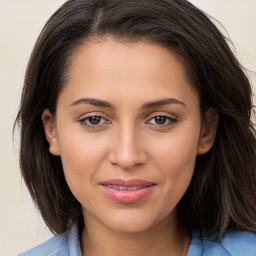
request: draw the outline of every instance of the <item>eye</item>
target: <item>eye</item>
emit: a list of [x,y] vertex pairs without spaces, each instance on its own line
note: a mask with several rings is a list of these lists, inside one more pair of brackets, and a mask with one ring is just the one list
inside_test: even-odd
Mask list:
[[152,118],[151,118],[149,122],[151,124],[161,126],[165,126],[170,125],[178,121],[177,120],[177,119],[169,117],[170,116],[156,116]]
[[89,116],[91,117],[87,117],[80,120],[79,121],[82,125],[90,127],[100,126],[105,124],[109,122],[104,118],[100,116]]

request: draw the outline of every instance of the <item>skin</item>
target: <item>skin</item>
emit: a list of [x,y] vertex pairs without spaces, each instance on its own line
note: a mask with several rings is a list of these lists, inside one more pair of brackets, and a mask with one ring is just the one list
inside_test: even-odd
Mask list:
[[[109,38],[100,42],[86,42],[73,57],[73,61],[70,73],[70,80],[58,98],[56,116],[52,115],[49,110],[45,110],[42,118],[52,154],[61,156],[65,176],[70,189],[81,204],[86,228],[81,234],[81,248],[84,255],[186,255],[191,238],[179,222],[176,207],[189,185],[193,174],[196,156],[208,152],[214,141],[218,117],[210,109],[202,121],[198,93],[187,78],[182,63],[173,53],[158,45],[141,42],[133,43],[118,42]],[[156,183],[154,190],[146,197],[138,202],[130,204],[117,203],[105,195],[99,184],[103,181],[114,178],[131,179],[141,179]],[[106,106],[96,106],[88,98],[107,102]],[[158,101],[170,99],[168,105]],[[91,116],[101,116],[94,121]],[[157,101],[159,104],[149,104]]]

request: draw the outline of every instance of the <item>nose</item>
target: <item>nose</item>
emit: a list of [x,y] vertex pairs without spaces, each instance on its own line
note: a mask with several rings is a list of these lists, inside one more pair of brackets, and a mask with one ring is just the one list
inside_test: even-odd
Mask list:
[[117,131],[113,135],[111,143],[111,150],[109,154],[109,160],[112,164],[121,168],[125,170],[128,170],[138,166],[144,165],[147,161],[147,155],[142,143],[140,134],[135,128],[128,125],[122,127]]

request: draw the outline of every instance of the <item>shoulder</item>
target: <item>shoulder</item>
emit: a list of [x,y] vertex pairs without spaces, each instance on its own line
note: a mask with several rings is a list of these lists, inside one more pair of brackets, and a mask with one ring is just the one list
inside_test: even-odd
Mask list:
[[222,247],[226,249],[232,256],[240,255],[247,256],[251,256],[256,255],[256,235],[252,233],[243,231],[235,231],[229,233],[222,239],[221,243]]
[[57,235],[51,238],[45,242],[33,248],[28,251],[18,255],[19,256],[67,256],[72,255],[77,256],[81,256],[80,246],[79,239],[78,231],[76,226],[73,226],[71,229],[64,233],[60,235]]
[[47,255],[51,256],[64,255],[69,255],[68,252],[68,248],[66,240],[64,235],[59,235],[55,236],[41,244],[17,256],[40,256]]
[[235,232],[230,232],[225,235],[220,241],[215,240],[209,236],[202,239],[198,239],[198,233],[194,231],[193,235],[187,256],[210,256],[214,255],[223,256],[256,256],[256,235],[252,233],[243,231],[233,231]]

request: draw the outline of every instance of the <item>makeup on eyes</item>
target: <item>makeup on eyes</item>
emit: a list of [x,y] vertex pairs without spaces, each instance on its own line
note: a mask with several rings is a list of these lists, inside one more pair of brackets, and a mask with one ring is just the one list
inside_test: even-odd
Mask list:
[[[117,120],[122,118],[116,116],[121,114],[117,114],[119,110],[116,106],[108,101],[91,98],[82,98],[75,101],[69,105],[72,109],[72,111],[76,117],[75,116],[75,120],[79,121],[81,125],[86,128],[91,129],[96,129],[103,128],[107,126]],[[134,119],[140,120],[141,123],[152,126],[155,126],[155,128],[165,129],[173,127],[181,118],[180,118],[187,109],[187,105],[183,102],[173,98],[169,99],[165,99],[153,101],[149,101],[148,103],[144,103],[137,111],[138,112],[133,114],[135,115]],[[130,114],[132,110],[130,112],[130,105],[129,107],[129,112],[125,111],[124,110],[125,114]]]

